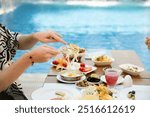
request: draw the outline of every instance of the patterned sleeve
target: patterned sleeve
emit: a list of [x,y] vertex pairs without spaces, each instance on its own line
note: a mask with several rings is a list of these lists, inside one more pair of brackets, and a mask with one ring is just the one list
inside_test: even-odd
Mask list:
[[19,33],[15,32],[12,32],[6,28],[6,27],[1,24],[0,25],[0,35],[5,38],[7,38],[7,39],[12,41],[14,45],[15,48],[19,46],[18,37],[19,37]]
[[7,65],[7,62],[11,61],[14,56],[15,56],[16,52],[17,48],[18,50],[19,45],[18,38],[17,40],[18,36],[18,33],[9,31],[6,27],[1,24],[0,25],[0,69],[1,71],[6,63]]

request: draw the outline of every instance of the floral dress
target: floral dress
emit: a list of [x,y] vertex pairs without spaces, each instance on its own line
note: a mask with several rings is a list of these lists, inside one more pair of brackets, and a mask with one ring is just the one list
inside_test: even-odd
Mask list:
[[[14,32],[10,32],[6,27],[1,24],[0,25],[0,71],[1,71],[5,69],[10,66],[13,62],[12,60],[16,53],[17,48],[18,50],[19,44],[17,40],[19,36],[19,34]],[[18,99],[16,100],[23,99],[27,99],[24,95],[22,91],[20,89],[16,83],[12,83],[12,85],[8,87],[5,91],[0,92],[0,99]]]

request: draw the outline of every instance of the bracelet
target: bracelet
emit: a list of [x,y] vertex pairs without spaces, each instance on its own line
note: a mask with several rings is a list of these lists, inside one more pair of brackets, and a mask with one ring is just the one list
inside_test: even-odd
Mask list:
[[32,63],[32,67],[34,65],[34,61],[32,59],[34,58],[31,56],[29,56],[29,60],[30,59]]

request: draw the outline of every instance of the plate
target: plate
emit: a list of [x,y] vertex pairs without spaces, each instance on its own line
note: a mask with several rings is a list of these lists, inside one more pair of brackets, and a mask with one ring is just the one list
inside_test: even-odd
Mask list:
[[[66,69],[73,70],[79,70],[80,66],[80,63],[74,62],[70,63],[72,64],[71,67],[70,67]],[[93,68],[89,71],[87,72],[83,72],[81,73],[87,74],[92,72],[98,69],[96,68],[98,67],[93,67],[95,66],[85,64],[85,67],[90,67]]]
[[[56,65],[51,62],[51,64],[53,67],[57,67],[59,65]],[[66,67],[60,66],[61,69],[68,69]]]
[[87,74],[92,72],[98,69],[97,68],[97,67],[92,66],[90,65],[86,65],[86,67],[92,67],[92,70],[87,72],[83,72],[81,73]]
[[40,88],[34,91],[31,96],[33,100],[50,100],[55,98],[59,98],[59,96],[55,94],[55,93],[59,91],[59,92],[63,92],[65,94],[64,99],[66,100],[70,100],[75,99],[75,96],[78,95],[78,92],[74,89],[68,86],[60,85],[62,84],[57,84],[53,85],[53,82],[51,86],[50,84],[49,87],[46,87]]
[[85,79],[86,77],[85,76],[81,77],[81,79],[77,81],[69,81],[63,80],[61,76],[60,75],[56,75],[58,76],[56,77],[58,81],[65,83],[72,84],[76,83],[77,82]]
[[[140,74],[140,73],[144,71],[144,68],[131,64],[122,64],[118,66],[125,72],[131,75],[136,76]],[[135,71],[128,70],[129,66],[131,68],[136,67],[137,69],[136,73]]]
[[[85,81],[83,80],[81,81],[77,81],[75,84],[77,88],[82,89],[83,89],[89,86],[89,83],[88,86],[82,87],[77,85],[77,83]],[[89,82],[87,81],[86,81],[87,83]]]
[[[121,76],[119,76],[119,77],[116,84],[119,84],[124,82],[124,78]],[[105,75],[103,75],[103,77],[102,75],[100,79],[104,82],[106,83]]]
[[[69,70],[79,70],[80,66],[80,63],[74,62],[73,62],[71,67],[67,68],[69,67],[63,67],[62,65],[62,69]],[[81,73],[87,74],[92,72],[98,69],[96,68],[98,67],[91,66],[93,65],[87,65],[86,63],[85,67],[91,67],[92,69],[92,70],[87,72],[83,72]],[[59,66],[58,65],[54,65],[51,61],[51,65],[55,67]]]
[[142,86],[134,85],[131,87],[125,88],[119,91],[118,95],[118,99],[123,100],[129,100],[129,98],[127,96],[129,91],[133,91],[133,89],[136,93],[135,94],[135,99],[138,100],[150,100],[150,92],[149,94],[150,90],[150,86]]

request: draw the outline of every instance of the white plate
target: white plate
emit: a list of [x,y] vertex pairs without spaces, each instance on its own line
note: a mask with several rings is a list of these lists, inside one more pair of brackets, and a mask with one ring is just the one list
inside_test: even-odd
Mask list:
[[60,85],[62,84],[57,84],[53,85],[53,82],[51,86],[50,84],[49,87],[46,87],[40,88],[34,91],[31,96],[33,100],[49,100],[54,98],[58,98],[59,96],[55,94],[57,92],[55,91],[60,91],[64,93],[65,93],[64,99],[66,100],[70,100],[75,98],[76,95],[78,95],[78,93],[75,89],[68,86]]
[[[79,70],[80,66],[80,63],[74,62],[73,61],[71,68],[67,68],[67,69],[72,70]],[[98,67],[93,67],[95,66],[85,64],[85,67],[91,67],[92,69],[93,70],[87,72],[83,72],[81,73],[87,74],[92,72],[98,69],[96,68]]]
[[[59,65],[56,65],[51,62],[51,64],[53,67],[57,67]],[[65,67],[61,66],[61,69],[67,69],[67,67]]]
[[[62,65],[62,69],[69,70],[79,70],[80,66],[80,63],[74,62],[72,63],[74,66],[70,68],[64,67]],[[98,67],[93,67],[95,66],[85,64],[85,67],[91,67],[92,69],[93,70],[87,72],[83,72],[81,73],[87,74],[92,72],[98,69],[96,68]],[[57,65],[54,65],[51,61],[51,65],[55,67],[57,67]]]
[[85,76],[81,77],[81,79],[77,81],[67,81],[62,79],[60,75],[56,75],[58,76],[56,77],[58,81],[65,83],[73,84],[77,82],[85,79],[86,77]]
[[[137,76],[138,75],[145,70],[144,69],[144,68],[131,64],[122,64],[118,66],[125,72],[131,75]],[[129,70],[128,71],[128,67],[137,67],[138,69],[138,71],[136,72]]]
[[[124,82],[124,78],[121,76],[119,76],[119,77],[116,84],[119,84]],[[106,83],[105,75],[103,75],[103,77],[102,75],[100,79],[104,82]]]
[[129,100],[128,96],[127,96],[129,91],[133,91],[134,89],[135,93],[135,99],[138,100],[150,100],[150,86],[138,86],[134,85],[134,86],[126,88],[123,89],[119,91],[118,95],[118,99],[123,100]]
[[92,72],[98,69],[97,68],[97,67],[92,66],[90,65],[86,65],[86,67],[92,67],[92,70],[87,72],[83,72],[81,73],[87,74]]

